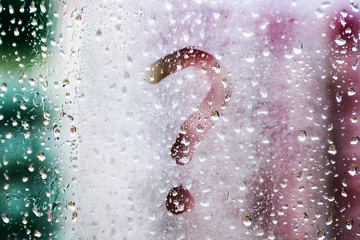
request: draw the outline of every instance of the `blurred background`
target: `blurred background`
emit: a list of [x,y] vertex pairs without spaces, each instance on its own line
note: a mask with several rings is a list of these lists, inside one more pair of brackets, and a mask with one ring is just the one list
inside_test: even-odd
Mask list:
[[77,140],[73,117],[70,109],[75,100],[75,90],[68,87],[75,87],[77,75],[71,56],[76,50],[76,46],[71,44],[74,39],[74,26],[80,17],[80,10],[70,9],[65,2],[46,0],[0,0],[0,80],[1,84],[0,95],[0,136],[1,140],[0,153],[1,157],[0,166],[0,212],[2,219],[0,223],[0,239],[69,239],[73,223],[77,217],[77,207],[74,199],[73,174],[76,163],[76,154]]

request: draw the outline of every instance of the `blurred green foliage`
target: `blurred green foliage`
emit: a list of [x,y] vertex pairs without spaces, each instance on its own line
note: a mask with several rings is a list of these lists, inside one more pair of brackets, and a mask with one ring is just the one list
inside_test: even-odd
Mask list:
[[32,66],[43,60],[41,55],[48,50],[49,42],[55,31],[54,7],[59,1],[41,0],[34,1],[28,0],[0,0],[1,7],[0,18],[0,50],[1,54],[0,67],[1,86],[0,95],[0,216],[0,239],[32,239],[36,237],[40,239],[55,239],[63,221],[61,214],[60,201],[63,195],[64,189],[60,187],[61,177],[57,168],[57,158],[54,139],[51,129],[52,116],[47,110],[49,103],[41,88],[41,84],[35,79],[31,84],[29,77],[25,77],[23,81],[19,81],[23,74],[24,69],[21,69],[21,65],[28,66],[29,75],[39,70]]
[[43,44],[43,49],[49,45],[51,32],[55,30],[54,25],[54,7],[56,4],[57,0],[1,0],[0,25],[0,32],[1,42],[0,46],[1,60],[0,64],[18,62],[20,61],[26,64],[41,56],[42,46]]

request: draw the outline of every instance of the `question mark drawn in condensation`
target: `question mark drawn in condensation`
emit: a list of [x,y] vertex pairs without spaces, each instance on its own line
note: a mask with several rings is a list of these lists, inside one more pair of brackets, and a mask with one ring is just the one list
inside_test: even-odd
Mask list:
[[[185,165],[190,161],[196,148],[199,144],[202,138],[219,117],[221,112],[225,107],[226,103],[230,100],[232,87],[232,81],[228,72],[219,62],[214,56],[210,54],[192,47],[186,47],[170,54],[156,61],[148,68],[145,74],[145,80],[152,84],[158,83],[169,75],[188,67],[194,67],[202,70],[208,78],[211,84],[211,88],[207,95],[195,112],[190,115],[181,126],[180,132],[171,150],[171,158],[179,165]],[[194,205],[194,200],[189,191],[181,185],[171,189],[168,194],[166,204],[168,211],[174,214],[181,214],[186,211],[190,211]]]

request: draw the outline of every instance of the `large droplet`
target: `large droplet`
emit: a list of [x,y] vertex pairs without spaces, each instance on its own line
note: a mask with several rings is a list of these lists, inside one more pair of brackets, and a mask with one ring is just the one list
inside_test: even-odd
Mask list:
[[250,217],[248,216],[244,216],[243,219],[243,225],[246,227],[250,227],[252,223],[252,221]]
[[341,37],[341,35],[337,35],[335,39],[336,44],[340,45],[341,46],[342,46],[346,44],[346,40]]
[[304,142],[306,140],[307,136],[307,135],[306,131],[302,130],[299,130],[297,134],[298,136],[298,140],[302,142]]
[[4,223],[9,223],[9,217],[5,214],[0,215],[2,216],[2,219]]

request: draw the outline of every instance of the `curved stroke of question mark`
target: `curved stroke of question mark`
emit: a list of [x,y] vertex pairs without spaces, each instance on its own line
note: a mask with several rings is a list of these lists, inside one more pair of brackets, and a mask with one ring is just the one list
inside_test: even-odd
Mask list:
[[[195,149],[199,144],[201,139],[219,117],[221,112],[225,107],[226,103],[230,100],[232,89],[232,83],[229,72],[219,62],[214,56],[210,54],[192,47],[186,47],[170,54],[154,62],[147,70],[145,74],[145,80],[152,84],[156,84],[171,74],[189,67],[193,67],[201,69],[207,76],[211,84],[211,88],[206,97],[198,107],[197,111],[193,112],[185,121],[181,127],[179,135],[172,147],[171,152],[172,159],[179,165],[184,165],[190,162]],[[180,214],[186,211],[190,211],[194,207],[194,202],[193,198],[187,189],[184,189],[181,185],[171,189],[167,197],[166,205],[168,210],[174,214]]]

